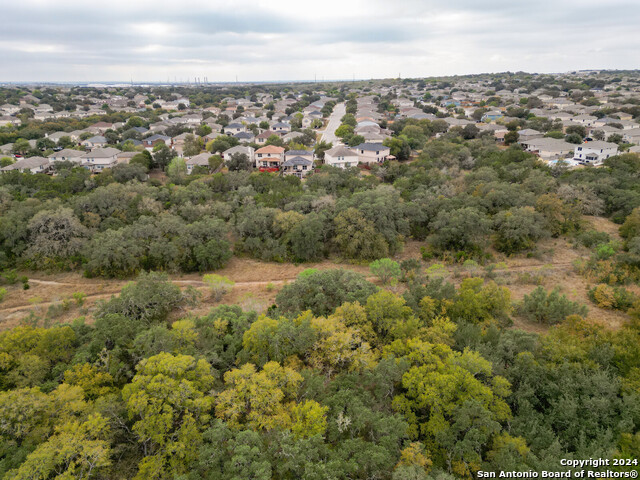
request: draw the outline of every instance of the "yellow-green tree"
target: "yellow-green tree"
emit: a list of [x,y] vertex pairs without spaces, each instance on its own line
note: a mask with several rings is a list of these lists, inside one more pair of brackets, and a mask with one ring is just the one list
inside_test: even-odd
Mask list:
[[249,363],[225,373],[224,378],[226,389],[217,396],[216,403],[216,416],[226,421],[230,427],[239,429],[245,427],[251,428],[255,430],[269,430],[277,428],[290,428],[292,423],[291,410],[294,405],[293,401],[299,385],[302,381],[302,376],[291,368],[283,367],[276,362],[267,362],[261,371],[257,372],[255,366]]
[[140,362],[132,382],[124,387],[122,393],[130,418],[135,421],[133,431],[137,436],[145,456],[139,465],[138,479],[163,478],[168,475],[182,474],[186,471],[190,462],[196,458],[198,445],[201,441],[200,427],[208,422],[213,400],[208,394],[214,383],[210,365],[204,360],[196,360],[193,356],[161,353]]
[[87,479],[95,477],[100,471],[111,464],[109,443],[108,439],[109,433],[108,421],[99,414],[92,414],[84,421],[72,420],[57,427],[54,434],[27,456],[26,461],[17,469],[11,471],[4,477],[9,480],[43,480],[53,478],[61,480],[80,479]]
[[416,340],[410,340],[405,342],[395,341],[384,353],[409,361],[412,365],[403,376],[402,383],[404,392],[393,400],[394,408],[403,414],[410,425],[408,433],[410,437],[424,442],[428,450],[434,453],[442,464],[446,464],[453,473],[466,476],[479,469],[483,460],[481,455],[484,449],[501,430],[500,423],[510,419],[511,413],[505,399],[510,393],[509,381],[499,376],[492,376],[492,364],[474,351],[455,352],[445,345],[436,345]]

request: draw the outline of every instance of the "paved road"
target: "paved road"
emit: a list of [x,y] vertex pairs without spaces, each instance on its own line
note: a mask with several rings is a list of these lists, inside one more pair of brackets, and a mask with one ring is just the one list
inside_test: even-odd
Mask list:
[[321,140],[327,142],[333,143],[334,147],[339,139],[335,135],[336,129],[340,126],[341,122],[341,118],[345,115],[346,111],[345,103],[340,103],[335,106],[333,111],[329,117],[328,123],[326,128],[322,135]]

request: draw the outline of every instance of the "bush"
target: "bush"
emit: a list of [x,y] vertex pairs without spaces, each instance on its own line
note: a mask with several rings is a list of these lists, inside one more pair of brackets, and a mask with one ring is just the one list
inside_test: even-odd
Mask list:
[[578,242],[588,248],[591,248],[597,245],[601,244],[605,244],[610,241],[610,237],[607,233],[594,230],[589,230],[580,233],[577,237]]
[[0,288],[0,302],[2,302],[3,301],[5,296],[7,292],[8,291],[4,288]]
[[369,267],[372,274],[378,277],[383,284],[385,285],[391,281],[397,281],[401,274],[401,268],[398,263],[388,258],[383,258],[370,263]]
[[301,275],[292,283],[283,287],[276,297],[276,303],[283,312],[297,312],[309,309],[316,315],[327,315],[333,312],[337,307],[346,302],[358,301],[362,304],[366,304],[366,299],[377,290],[376,286],[369,282],[361,275],[350,271],[339,269],[320,271],[309,274]]
[[207,284],[210,289],[212,294],[212,298],[216,301],[221,300],[223,296],[230,292],[234,286],[235,282],[224,276],[213,274],[208,274],[203,276],[203,281]]
[[401,276],[401,281],[405,282],[412,281],[418,276],[421,265],[420,261],[416,259],[408,259],[400,262]]
[[96,314],[96,318],[102,318],[110,314],[120,314],[130,319],[149,324],[165,321],[171,311],[178,307],[195,301],[197,292],[192,288],[183,293],[178,286],[173,284],[165,273],[150,272],[140,274],[136,282],[131,282],[124,286],[119,297],[113,297],[107,302],[101,304]]
[[616,252],[616,246],[610,243],[606,244],[601,244],[597,245],[595,255],[598,260],[606,260],[612,257]]
[[600,284],[588,291],[589,297],[598,307],[626,311],[632,306],[635,301],[635,295],[632,293],[621,287],[614,287],[604,284]]
[[85,293],[81,292],[75,292],[71,295],[75,301],[77,306],[82,306],[84,303],[87,296]]
[[559,290],[557,287],[548,294],[543,287],[539,286],[530,295],[525,295],[523,301],[518,308],[518,312],[528,320],[550,325],[555,324],[560,322],[570,315],[576,314],[585,317],[588,311],[587,307],[571,301],[564,295],[560,295]]

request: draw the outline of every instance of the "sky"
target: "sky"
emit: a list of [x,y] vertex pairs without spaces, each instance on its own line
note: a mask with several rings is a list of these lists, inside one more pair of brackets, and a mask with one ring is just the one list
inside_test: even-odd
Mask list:
[[187,0],[175,1],[155,0],[3,0],[0,4],[0,82],[89,82],[100,81],[169,82],[209,78],[208,82],[322,80],[436,76],[505,71],[560,72],[582,69],[640,69],[640,0],[383,0]]

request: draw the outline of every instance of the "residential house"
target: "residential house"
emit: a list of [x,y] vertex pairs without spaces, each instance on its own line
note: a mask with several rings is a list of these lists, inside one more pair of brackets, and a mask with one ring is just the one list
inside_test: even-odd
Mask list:
[[286,152],[285,151],[284,157],[285,161],[292,158],[297,157],[302,157],[313,162],[314,160],[314,152],[311,150],[290,150]]
[[527,151],[535,154],[544,160],[548,160],[563,159],[570,155],[574,150],[575,145],[560,139],[545,137],[528,140],[528,141],[520,143]]
[[90,126],[87,130],[88,130],[95,133],[103,134],[108,130],[113,128],[113,124],[106,122],[102,122],[102,121],[94,124]]
[[236,138],[242,143],[250,143],[254,142],[255,138],[254,134],[250,131],[249,130],[245,132],[240,132],[233,135]]
[[286,176],[289,175],[294,175],[299,178],[303,178],[313,171],[313,160],[300,156],[287,157],[282,164],[282,174]]
[[85,140],[81,142],[81,145],[91,149],[105,147],[108,143],[107,139],[104,136],[96,135]]
[[15,125],[20,125],[22,122],[19,118],[11,116],[3,115],[5,116],[0,116],[0,126]]
[[617,131],[622,134],[623,140],[624,141],[628,143],[640,144],[640,128],[634,128],[636,129],[632,129],[621,131]]
[[301,132],[290,132],[281,136],[282,140],[286,143],[288,143],[293,140],[295,140],[294,141],[300,137],[302,137],[305,135]]
[[0,169],[3,172],[8,172],[13,170],[17,170],[24,173],[29,172],[34,173],[47,173],[51,167],[51,164],[48,158],[37,156],[24,158],[18,160],[12,164]]
[[84,166],[94,173],[98,173],[105,169],[114,166],[117,162],[117,156],[121,151],[112,147],[108,147],[106,148],[99,148],[83,154],[80,158],[82,158],[82,165]]
[[291,130],[291,126],[289,123],[283,122],[277,122],[272,125],[271,126],[271,130],[272,130],[277,133],[278,132],[290,132]]
[[119,164],[129,164],[132,158],[140,152],[134,151],[130,152],[121,152],[116,155],[116,163]]
[[492,111],[485,112],[481,119],[482,122],[492,122],[503,118],[504,114],[501,112],[496,110],[492,110]]
[[257,135],[255,138],[255,142],[260,145],[264,145],[270,136],[275,134],[276,133],[271,130],[265,130]]
[[355,151],[343,146],[337,146],[325,151],[324,163],[328,165],[340,168],[348,168],[357,166],[359,162],[359,156]]
[[186,160],[187,174],[191,174],[196,166],[201,166],[208,167],[209,165],[208,161],[211,156],[210,152],[203,152]]
[[609,158],[618,154],[618,144],[601,141],[591,141],[575,146],[574,155],[573,159],[581,164],[586,165],[598,166],[603,164],[604,160]]
[[597,117],[590,115],[584,114],[573,117],[571,120],[574,122],[586,127],[590,127],[595,126],[595,122],[598,120]]
[[66,132],[56,132],[46,135],[45,133],[46,138],[47,138],[57,144],[60,140],[61,138],[66,136],[70,138],[70,134]]
[[543,133],[533,129],[523,129],[519,131],[518,132],[519,143],[525,143],[530,140],[544,137]]
[[247,155],[251,163],[253,163],[255,158],[255,149],[248,146],[239,145],[230,148],[221,153],[221,157],[226,163],[230,158],[231,156],[237,153],[241,153]]
[[285,148],[272,145],[268,145],[255,150],[255,161],[256,167],[261,171],[267,171],[271,172],[278,171],[282,162],[283,163]]
[[49,161],[52,163],[60,161],[68,161],[80,164],[82,163],[82,156],[86,153],[78,150],[70,149],[62,149],[61,151],[55,152],[48,156]]
[[241,132],[245,132],[246,128],[244,124],[234,122],[229,124],[225,127],[224,128],[224,133],[227,135],[234,135]]
[[353,148],[358,155],[360,163],[382,163],[390,154],[390,148],[376,143],[363,143]]
[[171,146],[171,137],[165,135],[155,134],[142,140],[143,145],[147,150],[152,151],[155,146],[159,144],[163,143],[168,146]]

